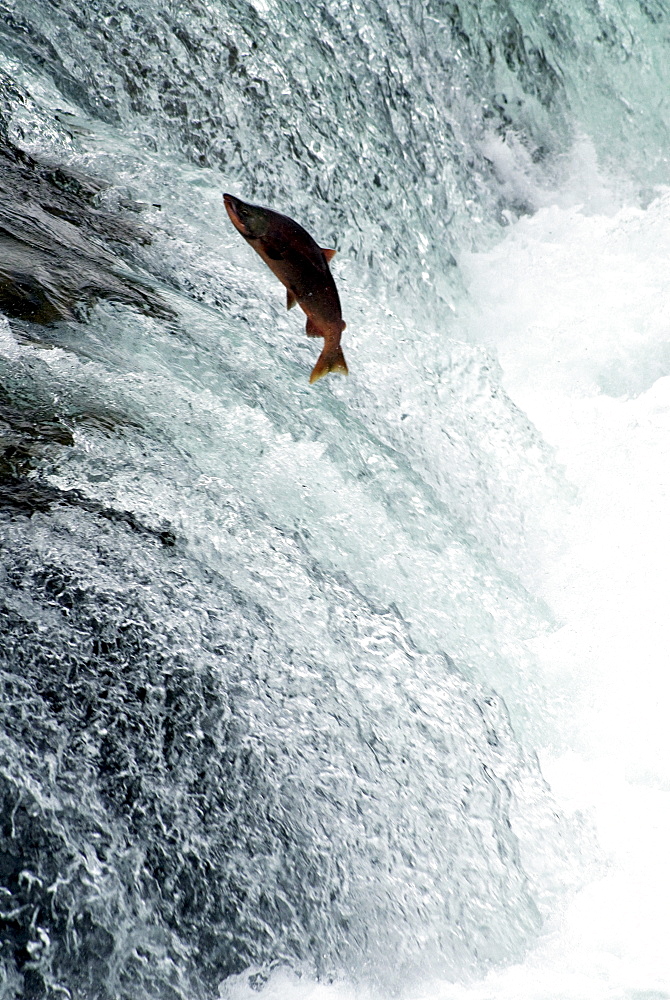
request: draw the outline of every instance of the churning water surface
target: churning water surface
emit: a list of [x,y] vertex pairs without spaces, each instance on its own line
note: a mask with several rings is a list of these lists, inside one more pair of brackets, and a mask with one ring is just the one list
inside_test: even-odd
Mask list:
[[[668,868],[670,769],[666,744],[670,226],[668,159],[670,13],[663,3],[578,4],[321,3],[45,3],[5,2],[0,37],[0,271],[4,317],[0,322],[2,713],[0,736],[0,993],[1,997],[337,999],[375,995],[452,1000],[659,1000],[670,995]],[[276,282],[230,226],[220,198],[224,189],[287,212],[338,253],[332,267],[343,301],[350,378],[306,382],[316,353]]]

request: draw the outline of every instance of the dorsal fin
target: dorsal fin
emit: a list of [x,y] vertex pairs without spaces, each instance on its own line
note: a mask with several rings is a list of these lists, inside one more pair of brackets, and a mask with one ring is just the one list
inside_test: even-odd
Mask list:
[[287,310],[289,310],[295,306],[297,302],[297,299],[295,295],[291,290],[292,289],[287,289]]
[[330,262],[336,253],[336,249],[331,249],[321,248],[322,251],[325,257],[327,262]]

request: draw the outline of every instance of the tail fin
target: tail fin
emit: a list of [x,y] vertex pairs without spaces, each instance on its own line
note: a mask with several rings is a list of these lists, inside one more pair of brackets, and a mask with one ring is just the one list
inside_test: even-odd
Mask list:
[[313,383],[325,375],[332,372],[347,375],[349,372],[343,353],[339,345],[333,346],[326,343],[312,371],[309,381]]

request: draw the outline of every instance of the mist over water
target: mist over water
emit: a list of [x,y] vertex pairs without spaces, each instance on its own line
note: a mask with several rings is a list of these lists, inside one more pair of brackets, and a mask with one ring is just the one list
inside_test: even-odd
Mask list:
[[[666,746],[668,328],[670,15],[663,3],[593,5],[366,3],[57,4],[5,2],[0,30],[0,371],[1,702],[0,757],[0,997],[104,998],[297,997],[604,998],[669,998],[667,893],[670,768]],[[224,189],[287,213],[337,253],[332,266],[343,304],[349,378],[307,382],[317,351],[275,280],[229,224],[220,198]]]

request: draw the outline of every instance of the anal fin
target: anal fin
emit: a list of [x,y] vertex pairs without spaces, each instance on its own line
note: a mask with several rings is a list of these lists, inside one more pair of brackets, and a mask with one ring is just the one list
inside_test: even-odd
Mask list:
[[312,337],[323,336],[323,334],[313,322],[309,317],[306,324],[306,336]]
[[327,262],[330,262],[336,253],[335,249],[320,248],[325,257]]
[[291,309],[297,304],[297,299],[294,293],[289,289],[287,289],[287,310]]

